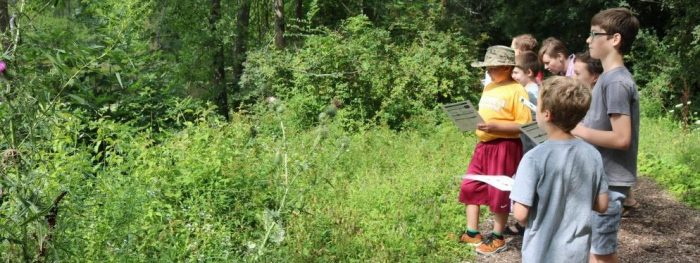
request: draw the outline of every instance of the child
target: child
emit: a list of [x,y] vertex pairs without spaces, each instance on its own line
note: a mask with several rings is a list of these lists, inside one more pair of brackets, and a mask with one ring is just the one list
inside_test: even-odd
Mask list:
[[[532,51],[533,53],[538,43],[536,39],[530,34],[522,34],[517,36],[512,39],[511,48],[515,50],[516,60],[519,55],[525,52]],[[536,71],[532,72],[537,74],[535,76],[536,80],[535,83],[539,84],[543,81],[543,73],[539,70],[539,65]],[[538,66],[540,62],[538,60]]]
[[539,57],[546,70],[547,70],[556,75],[571,77],[573,76],[575,56],[573,54],[569,56],[566,48],[563,42],[553,37],[549,37],[543,41],[542,46],[539,51]]
[[513,209],[514,217],[526,227],[521,253],[523,262],[588,262],[591,236],[591,209],[602,213],[607,209],[608,197],[602,158],[595,148],[582,140],[573,136],[570,132],[586,114],[591,101],[591,95],[589,86],[580,81],[559,76],[546,79],[540,91],[536,116],[538,125],[548,134],[548,140],[525,155],[519,165],[510,197],[515,203]]
[[623,57],[630,49],[639,29],[639,21],[627,8],[614,8],[601,11],[592,18],[590,34],[587,40],[591,57],[600,59],[604,70],[593,89],[591,106],[582,123],[573,130],[573,134],[596,146],[602,156],[609,186],[610,201],[606,213],[596,213],[592,216],[593,230],[591,249],[592,262],[617,262],[617,234],[619,227],[623,200],[632,185],[636,183],[639,128],[639,96],[636,85],[631,74],[625,66]]
[[[522,34],[513,38],[511,43],[511,47],[514,51],[516,56],[523,52],[530,51],[534,51],[538,43],[536,39],[530,34]],[[483,80],[482,78],[482,83],[485,88],[488,84],[492,81],[487,73]],[[537,83],[539,84],[543,77],[541,70],[537,76]]]
[[[537,105],[537,99],[539,91],[539,87],[536,78],[541,73],[540,68],[540,64],[537,55],[531,51],[524,51],[517,55],[516,56],[516,67],[513,69],[512,78],[525,87],[525,89],[528,94],[529,100],[533,105]],[[517,223],[510,226],[506,226],[504,230],[504,234],[509,235],[523,235],[524,231],[524,227]],[[520,134],[520,139],[523,146],[523,154],[525,154],[536,146],[536,143],[523,134]],[[534,120],[536,111],[531,110],[532,119]]]
[[[536,77],[540,71],[540,64],[536,54],[531,51],[526,51],[516,56],[516,67],[513,69],[512,78],[522,85],[523,85],[525,89],[528,94],[530,102],[534,105],[538,104],[537,103],[538,89],[538,85],[536,81]],[[534,119],[535,115],[535,111],[532,111],[532,118]]]
[[516,58],[519,54],[520,54],[527,51],[532,51],[536,48],[537,44],[538,44],[536,39],[530,34],[522,34],[513,38],[511,44],[511,48],[514,49]]
[[576,60],[574,66],[574,73],[573,78],[578,79],[590,85],[592,89],[597,81],[599,76],[603,73],[603,68],[601,63],[599,59],[591,58],[589,52],[588,51],[576,54]]
[[[476,134],[479,139],[466,174],[493,175],[513,175],[522,156],[522,145],[519,139],[519,126],[531,121],[530,110],[519,101],[520,96],[527,98],[527,94],[522,86],[513,80],[511,75],[515,62],[514,50],[504,46],[493,46],[488,48],[483,62],[472,63],[472,67],[485,67],[493,82],[484,88],[479,104],[479,113],[485,122],[478,124]],[[502,233],[510,211],[509,192],[501,191],[494,187],[478,181],[463,180],[458,200],[466,205],[467,231],[459,238],[463,242],[478,246],[475,251],[482,254],[489,254],[501,251],[507,247]],[[489,238],[483,237],[478,230],[479,212],[479,205],[488,205],[494,214],[494,225],[492,234]]]

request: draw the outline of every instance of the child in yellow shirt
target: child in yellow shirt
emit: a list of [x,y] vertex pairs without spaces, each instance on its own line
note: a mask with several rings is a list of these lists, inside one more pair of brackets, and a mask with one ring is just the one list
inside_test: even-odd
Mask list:
[[[511,75],[515,64],[515,55],[513,49],[503,46],[493,46],[488,48],[483,62],[472,63],[472,67],[485,67],[492,80],[490,84],[485,87],[479,103],[479,113],[485,121],[477,126],[476,134],[479,139],[466,174],[514,176],[523,153],[521,142],[519,138],[520,126],[531,121],[531,114],[529,109],[519,101],[520,97],[529,98],[523,86],[514,80]],[[490,254],[502,251],[507,247],[502,234],[510,211],[510,205],[509,192],[500,190],[485,183],[471,180],[463,180],[458,200],[466,205],[467,231],[459,238],[463,242],[478,246],[476,251],[481,254]],[[487,205],[494,214],[494,227],[491,235],[483,238],[478,230],[479,212],[479,205]]]

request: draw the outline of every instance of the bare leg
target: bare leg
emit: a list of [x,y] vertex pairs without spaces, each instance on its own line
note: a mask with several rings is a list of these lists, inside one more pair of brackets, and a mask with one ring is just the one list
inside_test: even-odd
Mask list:
[[632,189],[631,187],[627,195],[627,196],[624,201],[623,206],[628,207],[637,208],[637,206],[639,206],[638,202],[634,198],[632,193]]
[[494,226],[493,231],[498,233],[503,234],[504,229],[507,222],[508,217],[508,213],[494,213]]
[[617,259],[616,253],[612,253],[614,254],[604,255],[600,255],[590,254],[589,261],[591,263],[617,263],[618,261],[618,257]]
[[467,225],[468,228],[474,230],[478,230],[479,216],[479,205],[466,205],[466,209]]

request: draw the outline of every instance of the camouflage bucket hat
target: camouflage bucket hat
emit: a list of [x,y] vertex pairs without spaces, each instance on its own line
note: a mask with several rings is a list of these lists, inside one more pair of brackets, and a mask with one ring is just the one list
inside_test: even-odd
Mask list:
[[492,46],[487,49],[483,62],[479,61],[471,63],[471,67],[480,67],[503,66],[515,66],[515,54],[513,49],[509,47],[499,45],[497,46]]

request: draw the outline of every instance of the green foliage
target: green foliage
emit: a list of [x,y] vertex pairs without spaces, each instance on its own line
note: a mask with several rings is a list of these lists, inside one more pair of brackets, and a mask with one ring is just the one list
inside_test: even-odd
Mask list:
[[[48,207],[51,198],[63,189],[70,191],[61,208],[47,260],[84,261],[240,261],[257,259],[263,261],[460,261],[471,258],[471,249],[461,245],[449,237],[463,225],[463,207],[454,200],[459,182],[451,176],[462,173],[473,147],[474,137],[461,135],[449,124],[398,133],[382,128],[352,133],[343,132],[341,120],[327,120],[313,130],[298,130],[284,125],[289,121],[282,117],[289,108],[260,106],[253,116],[238,116],[228,125],[204,116],[178,133],[163,137],[109,120],[85,122],[80,111],[60,113],[52,121],[51,138],[45,146],[37,147],[35,163],[25,181],[42,201],[23,218],[31,218]],[[667,120],[643,122],[642,149],[640,153],[640,171],[657,179],[683,200],[697,206],[698,189],[696,147],[683,148],[699,139],[697,135],[675,136],[680,130]],[[84,147],[78,142],[84,134],[77,131],[97,128],[97,147]],[[30,233],[39,233],[35,244],[48,233],[42,219],[30,224]],[[17,213],[22,203],[7,199],[2,209],[4,215]],[[20,255],[21,248],[8,242],[0,244],[3,255]],[[673,142],[665,145],[655,143],[658,137],[674,138]],[[18,184],[13,174],[4,185]],[[1,222],[12,230],[13,223]],[[10,196],[16,197],[18,193],[11,189]],[[454,155],[445,152],[464,153]]]
[[[172,122],[163,122],[170,108],[181,107],[183,103],[178,97],[184,94],[182,86],[173,86],[168,81],[173,77],[169,73],[168,65],[162,58],[159,52],[151,50],[149,40],[143,38],[147,30],[138,20],[150,16],[150,5],[141,1],[129,1],[111,2],[105,1],[98,4],[80,3],[76,12],[66,16],[55,16],[41,6],[33,6],[36,17],[23,27],[22,36],[24,40],[15,57],[8,61],[12,72],[10,78],[17,85],[16,89],[26,89],[29,96],[35,97],[43,105],[51,104],[45,100],[60,100],[69,102],[74,107],[81,107],[94,118],[108,116],[124,122],[132,121],[139,127],[147,126],[156,130],[169,127]],[[203,108],[199,105],[193,105],[188,109]],[[198,104],[190,101],[189,104]]]
[[342,104],[343,117],[370,123],[386,123],[394,128],[399,128],[406,119],[433,109],[442,103],[476,97],[479,72],[468,67],[468,63],[474,60],[474,50],[465,47],[471,46],[474,42],[454,34],[433,32],[423,32],[409,44],[403,45],[392,42],[388,31],[373,26],[364,15],[348,19],[338,31],[327,31],[323,34],[307,36],[303,47],[298,50],[272,52],[265,50],[250,53],[241,83],[243,92],[239,95],[249,99],[259,99],[266,96],[274,96],[286,99],[299,115],[298,122],[307,127],[316,121],[315,115],[334,100]]
[[[696,175],[700,173],[700,158],[697,153],[700,152],[700,147],[697,143],[700,139],[699,131],[684,132],[678,123],[667,118],[644,118],[641,124],[640,133],[640,146],[638,162],[638,168],[641,174],[651,177],[666,187],[678,198],[693,207],[700,208],[700,178]],[[658,143],[659,138],[665,138],[664,143]]]
[[[698,17],[700,9],[689,1],[664,1],[662,5],[663,13],[670,14],[671,20],[662,28],[663,34],[654,30],[642,30],[635,42],[630,58],[632,62],[636,80],[646,98],[643,99],[648,103],[646,110],[647,116],[661,116],[668,114],[677,118],[688,124],[698,122],[700,118],[696,112],[700,109],[698,105],[697,88],[700,84],[696,77],[700,72],[700,65],[696,59],[687,59],[700,56],[700,49],[697,44],[700,40],[700,21]],[[646,19],[640,16],[640,20]]]
[[569,52],[574,53],[584,49],[587,34],[590,30],[590,20],[597,12],[610,6],[612,2],[616,5],[617,1],[550,1],[546,3],[535,1],[494,1],[484,4],[489,7],[483,8],[487,21],[484,22],[489,26],[485,30],[489,29],[495,43],[509,45],[513,36],[526,33],[532,34],[541,41],[548,37],[552,36],[562,40],[566,43]]
[[[190,262],[285,261],[469,261],[473,251],[456,243],[456,233],[464,223],[463,208],[455,199],[460,181],[452,176],[463,172],[476,138],[458,133],[438,107],[441,103],[478,98],[480,72],[467,65],[481,56],[482,45],[508,44],[512,35],[529,32],[540,38],[553,35],[565,40],[573,51],[581,49],[590,17],[601,8],[627,4],[638,12],[644,28],[628,59],[641,90],[643,111],[639,171],[658,180],[684,202],[699,208],[700,189],[697,129],[682,130],[669,116],[697,121],[698,60],[699,47],[698,9],[693,1],[638,2],[612,1],[567,1],[540,6],[540,12],[532,12],[533,1],[510,3],[503,1],[303,1],[307,20],[288,23],[289,48],[272,50],[269,44],[274,13],[266,1],[251,1],[250,24],[246,44],[249,52],[240,90],[231,97],[239,112],[226,124],[211,105],[214,45],[222,47],[227,74],[231,74],[231,55],[240,1],[221,1],[221,16],[211,31],[211,1],[104,0],[98,1],[63,0],[59,1],[9,1],[11,13],[16,17],[14,30],[0,35],[8,70],[0,76],[0,190],[0,257],[6,261]],[[295,3],[287,0],[287,18]],[[657,144],[658,138],[669,138],[669,143]],[[551,31],[564,26],[571,31]]]
[[[43,125],[35,125],[31,122],[20,124],[16,120],[34,121],[30,118],[3,118],[11,126],[3,128],[2,145],[2,161],[0,165],[0,215],[0,225],[0,250],[4,258],[10,258],[19,261],[35,261],[42,260],[42,250],[50,250],[53,228],[50,218],[56,208],[53,204],[65,192],[70,192],[64,183],[67,179],[82,175],[90,166],[84,164],[85,160],[90,160],[89,154],[75,149],[80,132],[85,126],[79,112],[64,111],[63,107],[58,107],[54,113],[42,119]],[[20,131],[28,132],[13,141],[4,135],[14,136]],[[62,166],[61,169],[50,169],[55,165]],[[26,112],[31,117],[35,112]],[[57,156],[57,161],[51,158]],[[2,103],[6,106],[11,103]]]
[[635,80],[640,88],[641,106],[643,116],[655,118],[665,116],[668,110],[663,110],[668,107],[668,101],[672,101],[677,100],[676,95],[671,85],[674,76],[678,74],[679,68],[677,57],[667,55],[670,53],[668,45],[660,40],[653,32],[644,30],[639,33],[629,58],[635,62],[632,69],[634,73]]
[[[635,79],[640,87],[642,108],[644,116],[657,118],[668,115],[692,124],[700,119],[697,112],[700,108],[692,103],[700,101],[693,95],[697,92],[688,85],[694,85],[694,80],[690,80],[687,75],[693,69],[684,66],[686,59],[682,59],[675,51],[673,45],[661,40],[652,32],[641,31],[635,43],[630,59],[634,61],[633,68]],[[687,103],[683,101],[687,99]]]
[[[384,130],[362,133],[346,138],[341,137],[330,151],[346,150],[340,154],[326,154],[322,152],[312,158],[318,159],[320,167],[309,172],[314,175],[298,185],[307,188],[311,194],[299,197],[300,210],[289,226],[290,240],[281,256],[289,256],[304,261],[312,260],[329,261],[353,259],[364,261],[449,261],[467,258],[470,250],[457,244],[450,234],[456,232],[463,223],[463,207],[453,200],[458,183],[451,175],[462,173],[466,158],[448,157],[433,158],[448,148],[456,147],[449,151],[468,153],[472,144],[444,144],[439,142],[458,140],[462,137],[454,132],[454,127],[446,126],[437,130],[434,137],[426,138],[414,133],[395,134]],[[316,194],[312,188],[324,189]]]
[[[344,260],[379,261],[392,260],[451,261],[470,258],[470,249],[457,243],[455,233],[463,223],[463,207],[454,200],[459,180],[452,176],[462,173],[475,139],[461,134],[450,124],[434,127],[429,133],[409,131],[398,133],[384,128],[352,134],[343,131],[340,120],[328,117],[314,130],[300,130],[286,126],[285,108],[279,103],[271,106],[260,105],[253,116],[238,115],[229,123],[223,123],[217,118],[203,116],[178,133],[167,136],[159,135],[106,119],[86,122],[80,111],[60,113],[53,121],[50,144],[37,147],[33,165],[25,168],[32,176],[21,189],[34,189],[36,197],[44,200],[22,218],[41,216],[49,197],[64,189],[70,193],[60,205],[56,228],[49,231],[42,220],[32,221],[30,232],[36,234],[34,245],[51,233],[52,237],[46,260],[89,261],[233,261],[252,260],[273,261]],[[20,194],[13,187],[4,194],[13,198],[1,206],[5,215],[17,214],[23,203],[15,200]],[[0,243],[2,254],[21,259],[22,248],[8,241]],[[79,142],[89,128],[97,129],[94,147],[86,147]],[[4,238],[10,230],[17,231],[16,217],[1,217]],[[5,174],[3,185],[18,185],[14,175]],[[460,155],[444,155],[444,151],[464,153]]]

